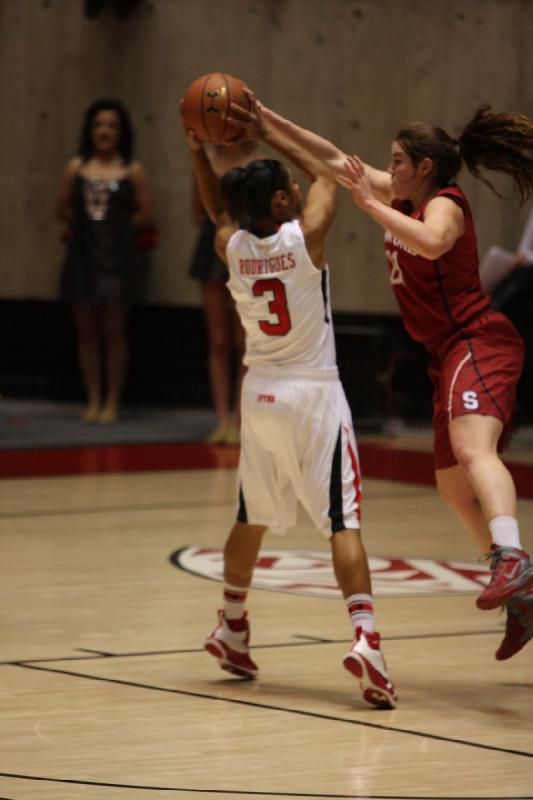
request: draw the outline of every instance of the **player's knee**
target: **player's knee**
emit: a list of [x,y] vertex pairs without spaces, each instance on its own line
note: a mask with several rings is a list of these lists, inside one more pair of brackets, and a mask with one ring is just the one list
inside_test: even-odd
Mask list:
[[481,458],[483,454],[480,449],[474,446],[470,442],[464,441],[460,441],[456,442],[452,442],[453,451],[459,465],[468,471],[474,462]]

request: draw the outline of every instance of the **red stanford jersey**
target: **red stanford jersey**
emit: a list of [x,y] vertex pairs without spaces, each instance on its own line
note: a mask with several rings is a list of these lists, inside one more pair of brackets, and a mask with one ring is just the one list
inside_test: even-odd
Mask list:
[[[454,184],[437,191],[436,196],[449,197],[462,208],[465,220],[465,231],[452,248],[438,259],[433,261],[414,253],[388,231],[385,235],[385,245],[390,274],[390,280],[399,305],[405,326],[413,339],[421,342],[430,350],[442,344],[446,339],[455,335],[466,325],[490,308],[491,300],[483,291],[479,280],[477,245],[471,210],[461,189]],[[423,220],[427,202],[410,214],[412,219]],[[401,201],[395,200],[392,207],[407,214]]]

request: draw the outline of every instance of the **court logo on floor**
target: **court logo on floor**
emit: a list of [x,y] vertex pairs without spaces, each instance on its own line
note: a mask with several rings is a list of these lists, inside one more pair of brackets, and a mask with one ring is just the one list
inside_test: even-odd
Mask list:
[[[478,593],[488,584],[490,575],[488,568],[476,562],[401,558],[369,557],[372,576],[373,595],[378,596],[415,596],[457,593]],[[313,596],[336,597],[340,595],[335,579],[330,554],[326,552],[302,550],[263,550],[256,565],[252,584],[254,588]],[[190,546],[177,551],[169,558],[174,565],[188,572],[211,580],[223,581],[223,552],[219,549]]]

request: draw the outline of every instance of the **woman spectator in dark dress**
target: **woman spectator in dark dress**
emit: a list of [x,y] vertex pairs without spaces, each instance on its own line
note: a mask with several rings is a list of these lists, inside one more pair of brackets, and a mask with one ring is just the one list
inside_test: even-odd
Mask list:
[[[215,227],[203,209],[195,181],[192,196],[192,220],[200,229],[193,256],[189,275],[200,284],[207,336],[210,388],[217,421],[216,427],[205,441],[210,444],[236,446],[240,440],[240,405],[241,385],[245,370],[242,361],[244,353],[244,332],[226,283],[229,277],[226,266],[217,254],[214,247]],[[245,166],[261,156],[256,141],[246,140],[239,143],[227,145],[205,144],[205,150],[215,173],[219,179],[232,167]]]
[[151,244],[150,237],[153,230],[153,208],[152,193],[142,165],[133,158],[133,132],[128,112],[121,103],[113,100],[98,100],[86,110],[78,154],[67,162],[60,183],[57,204],[57,216],[67,223],[67,248],[61,280],[61,298],[72,306],[77,335],[79,363],[87,397],[83,420],[89,422],[111,423],[117,420],[128,359],[127,322],[128,307],[142,299],[147,270],[146,245]]

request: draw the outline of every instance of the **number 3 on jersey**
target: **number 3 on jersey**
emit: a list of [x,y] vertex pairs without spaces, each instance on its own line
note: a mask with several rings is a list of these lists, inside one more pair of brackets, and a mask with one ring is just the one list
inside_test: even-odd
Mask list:
[[272,298],[268,303],[268,310],[270,314],[277,317],[277,321],[273,322],[268,320],[260,320],[258,324],[261,330],[266,334],[272,336],[285,336],[291,329],[292,325],[287,302],[285,287],[282,281],[277,278],[271,278],[256,281],[252,287],[252,292],[255,297],[260,297],[268,293],[272,293]]

